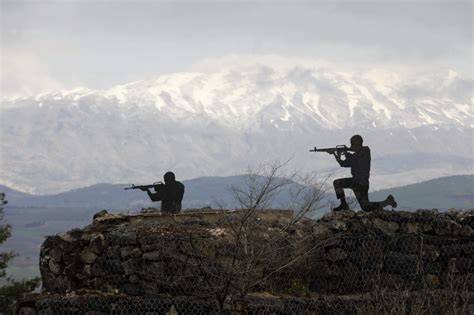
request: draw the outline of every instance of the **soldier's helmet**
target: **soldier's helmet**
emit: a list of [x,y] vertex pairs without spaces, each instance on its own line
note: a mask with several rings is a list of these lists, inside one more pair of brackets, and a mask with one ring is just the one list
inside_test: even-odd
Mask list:
[[168,172],[164,174],[164,179],[165,183],[172,182],[176,181],[175,180],[175,174],[172,172]]

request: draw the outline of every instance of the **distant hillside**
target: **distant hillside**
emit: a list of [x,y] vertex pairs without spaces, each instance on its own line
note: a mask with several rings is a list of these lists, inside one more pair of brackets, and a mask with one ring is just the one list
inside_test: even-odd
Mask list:
[[[10,207],[72,208],[84,209],[135,210],[153,205],[145,193],[139,190],[130,190],[124,191],[124,188],[132,184],[98,184],[58,194],[41,196],[22,193],[0,185],[0,191],[6,192]],[[382,200],[389,194],[394,194],[399,204],[399,208],[413,209],[422,208],[436,208],[440,209],[457,208],[474,208],[474,175],[464,175],[462,176],[452,176],[439,178],[419,183],[377,191],[370,193],[370,200]],[[231,187],[246,187],[247,176],[242,176],[216,177],[204,177],[183,181],[186,187],[183,203],[184,208],[199,208],[207,206],[216,207],[220,204],[224,207],[234,207],[238,206],[231,193]],[[290,199],[289,190],[284,190],[276,199],[273,206],[277,207],[287,204]],[[334,196],[331,188],[328,196]],[[153,206],[159,206],[156,202]]]
[[474,209],[474,175],[466,175],[464,176],[452,176],[439,178],[414,184],[377,191],[370,194],[370,200],[383,200],[389,193],[395,196],[400,208],[429,208],[446,209],[453,208]]
[[[132,184],[107,184],[103,183],[54,195],[43,195],[43,196],[27,194],[13,190],[5,186],[0,185],[0,191],[6,192],[10,207],[30,207],[53,208],[71,208],[120,210],[127,209],[134,210],[153,205],[146,194],[140,190],[130,190],[124,191],[124,188]],[[231,187],[246,187],[247,176],[241,174],[240,176],[218,177],[202,177],[190,180],[184,181],[185,189],[185,194],[183,202],[184,208],[199,208],[209,206],[214,207],[221,205],[224,207],[237,207],[236,202],[232,195]],[[273,206],[277,207],[288,202],[290,198],[288,190],[284,190],[275,200]],[[154,206],[159,206],[159,203],[155,203]],[[291,185],[300,185],[295,183]]]

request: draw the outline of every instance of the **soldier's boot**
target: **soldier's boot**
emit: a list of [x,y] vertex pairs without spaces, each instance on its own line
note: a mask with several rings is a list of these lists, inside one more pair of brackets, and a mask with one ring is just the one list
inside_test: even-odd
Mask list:
[[338,207],[333,208],[332,211],[337,211],[350,210],[349,206],[345,200],[343,199],[342,198],[341,203]]
[[397,203],[394,198],[393,195],[389,195],[384,202],[384,206],[390,205],[392,208],[396,208],[398,204]]

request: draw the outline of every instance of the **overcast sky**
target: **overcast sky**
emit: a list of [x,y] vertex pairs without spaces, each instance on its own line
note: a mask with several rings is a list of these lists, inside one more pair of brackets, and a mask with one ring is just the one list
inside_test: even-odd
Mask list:
[[11,1],[1,0],[1,84],[3,96],[40,92],[44,90],[80,86],[92,88],[106,88],[113,85],[179,71],[191,71],[205,59],[221,58],[231,54],[256,55],[278,55],[283,57],[320,59],[345,66],[369,67],[382,64],[398,64],[414,68],[452,69],[464,75],[473,76],[473,1],[241,1],[88,1]]

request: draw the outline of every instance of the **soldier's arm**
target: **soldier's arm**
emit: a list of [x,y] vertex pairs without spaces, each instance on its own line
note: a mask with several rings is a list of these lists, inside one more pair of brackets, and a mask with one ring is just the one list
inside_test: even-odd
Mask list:
[[146,191],[150,199],[154,202],[161,201],[160,195],[157,193],[151,193],[149,189],[146,190]]

